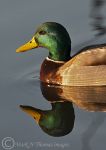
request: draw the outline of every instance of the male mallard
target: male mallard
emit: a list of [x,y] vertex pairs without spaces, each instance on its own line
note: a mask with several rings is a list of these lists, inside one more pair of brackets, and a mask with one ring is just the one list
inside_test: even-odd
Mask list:
[[36,32],[32,39],[27,43],[16,50],[16,52],[24,52],[30,49],[36,48],[39,47],[44,47],[48,49],[49,51],[49,55],[44,61],[41,67],[40,76],[41,81],[52,84],[64,85],[71,86],[83,86],[102,85],[106,85],[106,45],[99,45],[95,46],[87,47],[84,49],[79,53],[73,57],[72,58],[70,57],[71,45],[71,41],[68,33],[65,28],[61,25],[57,23],[53,22],[46,22],[41,25]]
[[48,134],[52,136],[57,136],[55,137],[63,136],[71,132],[73,128],[74,124],[74,120],[75,118],[73,106],[71,102],[54,102],[56,103],[51,103],[52,107],[52,109],[50,110],[42,110],[29,106],[25,106],[21,105],[20,108],[34,118],[37,122],[43,131]]

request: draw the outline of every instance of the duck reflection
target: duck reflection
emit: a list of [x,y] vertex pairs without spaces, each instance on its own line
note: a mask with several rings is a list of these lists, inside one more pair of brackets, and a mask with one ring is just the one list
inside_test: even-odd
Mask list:
[[51,103],[52,107],[52,109],[50,110],[43,110],[29,106],[22,106],[22,105],[20,106],[23,111],[24,111],[34,118],[37,122],[43,131],[48,134],[52,136],[56,136],[57,137],[66,135],[72,131],[74,124],[74,110],[72,104],[73,103],[67,102],[54,102],[56,103]]
[[72,102],[82,109],[84,109],[88,111],[100,111],[105,112],[106,110],[106,86],[84,86],[76,86],[70,87],[72,86],[56,86],[43,83],[41,83],[41,90],[44,97],[48,100],[53,102],[54,101],[68,101]]
[[51,103],[52,109],[50,110],[42,110],[34,107],[21,105],[20,107],[23,111],[27,113],[34,118],[43,131],[49,135],[58,137],[60,136],[64,136],[71,132],[74,126],[75,115],[74,114],[74,109],[72,103],[76,104],[76,105],[82,109],[84,109],[90,111],[102,111],[102,112],[106,111],[106,86],[97,86],[89,87],[91,86],[86,87],[82,87],[58,86],[46,84],[41,82],[41,89],[42,93],[46,100],[47,100]]
[[[73,106],[71,102],[65,101],[60,100],[60,97],[58,102],[57,97],[54,102],[53,99],[54,98],[56,98],[55,97],[57,90],[56,91],[52,91],[54,93],[50,93],[48,92],[50,92],[48,89],[47,93],[44,94],[49,95],[44,98],[47,98],[50,102],[50,98],[52,102],[51,103],[52,109],[50,110],[42,110],[34,107],[28,106],[26,106],[20,105],[20,107],[23,111],[27,113],[35,119],[43,131],[49,135],[57,137],[66,135],[72,131],[74,124],[74,120],[75,118]],[[42,92],[45,92],[42,90],[45,90],[48,86],[41,85]],[[55,93],[54,94],[54,97],[51,96]],[[53,89],[55,90],[55,88]],[[48,98],[49,96],[49,100]]]

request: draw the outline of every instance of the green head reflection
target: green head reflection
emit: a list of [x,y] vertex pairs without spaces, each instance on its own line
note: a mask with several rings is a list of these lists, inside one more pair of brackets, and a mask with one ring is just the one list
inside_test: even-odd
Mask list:
[[75,117],[74,114],[74,110],[71,102],[54,102],[56,103],[51,103],[52,107],[52,109],[50,110],[42,110],[29,106],[22,106],[22,105],[20,106],[23,111],[24,111],[34,118],[37,122],[43,131],[47,133],[48,135],[55,136],[57,137],[66,135],[72,131],[74,125],[74,121]]

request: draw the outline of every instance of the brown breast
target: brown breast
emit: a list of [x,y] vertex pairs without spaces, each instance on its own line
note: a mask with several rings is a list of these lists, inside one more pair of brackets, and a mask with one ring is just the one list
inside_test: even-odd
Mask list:
[[48,58],[46,58],[43,62],[41,66],[40,75],[40,80],[43,82],[54,84],[61,84],[62,80],[60,76],[57,72],[60,66],[61,66],[66,62],[54,61],[53,61]]

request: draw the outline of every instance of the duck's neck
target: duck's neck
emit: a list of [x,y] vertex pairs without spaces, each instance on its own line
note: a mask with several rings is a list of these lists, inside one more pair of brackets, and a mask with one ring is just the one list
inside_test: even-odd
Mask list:
[[50,60],[59,61],[68,61],[70,58],[71,49],[71,45],[69,44],[70,45],[66,44],[68,45],[62,43],[62,45],[58,45],[58,44],[55,46],[49,48],[49,54],[48,58],[52,59]]
[[62,106],[63,106],[63,102],[54,102],[56,103],[52,103],[52,110],[58,110],[56,111],[61,110]]
[[66,111],[67,110],[68,112],[68,108],[71,108],[72,107],[72,103],[70,102],[62,101],[64,102],[58,102],[52,103],[52,110],[60,111],[65,110]]

